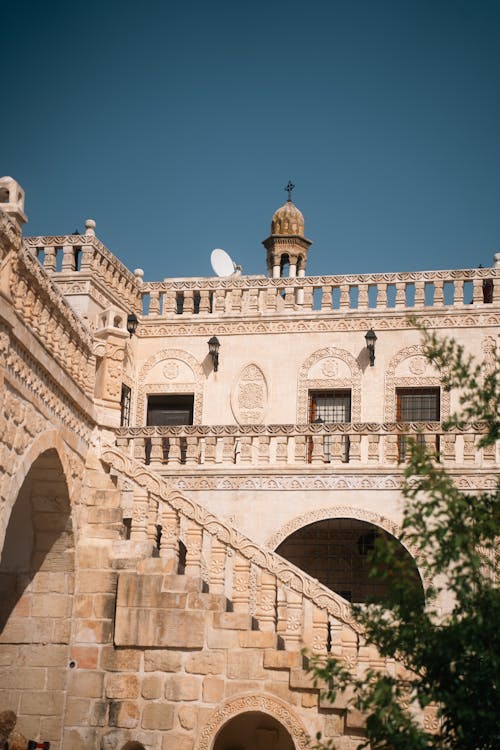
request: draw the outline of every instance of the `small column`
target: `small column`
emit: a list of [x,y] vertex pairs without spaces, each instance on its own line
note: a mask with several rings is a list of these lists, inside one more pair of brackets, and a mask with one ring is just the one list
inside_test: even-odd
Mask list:
[[299,650],[302,642],[303,620],[303,600],[302,595],[298,592],[288,589],[287,592],[287,626],[284,634],[285,646],[286,650],[290,650],[294,651]]
[[69,245],[65,245],[63,248],[62,271],[65,272],[70,272],[75,270],[75,255],[73,246]]
[[226,546],[225,544],[215,537],[213,537],[212,540],[209,573],[209,588],[211,593],[221,594],[224,593],[225,585]]
[[44,252],[44,261],[43,265],[48,274],[56,272],[56,254],[55,247],[45,247]]
[[276,625],[276,579],[275,575],[264,570],[261,570],[259,591],[258,589],[257,616],[259,622],[260,630],[265,631],[275,631]]
[[161,521],[162,532],[160,543],[160,558],[166,561],[165,573],[176,573],[178,569],[179,555],[179,519],[177,511],[173,508],[167,507],[162,510]]
[[201,555],[203,530],[196,522],[190,521],[187,529],[185,547],[186,545],[186,557],[185,574],[189,576],[199,576],[201,573]]
[[240,554],[236,553],[234,561],[233,572],[233,590],[232,594],[233,608],[233,612],[242,612],[249,613],[250,599],[249,587],[250,577],[250,562]]
[[148,520],[149,498],[148,490],[142,487],[137,487],[134,492],[134,504],[133,508],[131,533],[130,540],[136,542],[145,542],[148,538]]
[[316,606],[313,607],[312,627],[312,648],[313,652],[323,654],[327,653],[328,633],[328,613],[327,611]]

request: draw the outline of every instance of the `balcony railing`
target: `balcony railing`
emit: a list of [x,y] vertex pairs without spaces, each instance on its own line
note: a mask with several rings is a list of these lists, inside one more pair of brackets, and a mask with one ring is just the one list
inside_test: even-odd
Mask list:
[[249,471],[271,467],[275,470],[320,467],[325,470],[328,465],[350,467],[394,467],[403,461],[402,445],[406,445],[410,437],[427,446],[444,465],[471,467],[491,466],[496,460],[496,446],[480,450],[477,445],[484,430],[481,424],[471,424],[464,428],[445,431],[441,423],[336,423],[326,424],[249,426],[227,425],[215,426],[135,427],[119,428],[116,432],[116,445],[133,457],[163,472],[194,470],[198,465],[207,470],[229,469],[233,466]]
[[173,319],[179,316],[189,317],[253,316],[317,312],[321,313],[375,310],[413,310],[433,308],[463,308],[470,305],[481,305],[500,301],[500,273],[500,268],[494,268],[334,276],[317,276],[273,279],[262,276],[244,276],[225,278],[188,278],[144,283],[141,288],[144,317]]

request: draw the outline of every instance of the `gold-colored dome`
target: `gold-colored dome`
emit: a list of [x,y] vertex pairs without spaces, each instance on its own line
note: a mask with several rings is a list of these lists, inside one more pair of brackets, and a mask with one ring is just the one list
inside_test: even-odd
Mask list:
[[271,225],[271,235],[275,235],[288,236],[292,235],[299,236],[304,236],[304,217],[300,210],[295,206],[291,200],[287,200],[285,204],[278,209],[273,215]]

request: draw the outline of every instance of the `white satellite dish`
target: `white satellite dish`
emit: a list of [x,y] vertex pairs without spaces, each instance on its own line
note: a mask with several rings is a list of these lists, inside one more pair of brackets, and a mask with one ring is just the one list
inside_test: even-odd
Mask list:
[[218,277],[225,277],[233,275],[238,268],[231,258],[229,254],[222,249],[216,247],[211,254],[211,266]]

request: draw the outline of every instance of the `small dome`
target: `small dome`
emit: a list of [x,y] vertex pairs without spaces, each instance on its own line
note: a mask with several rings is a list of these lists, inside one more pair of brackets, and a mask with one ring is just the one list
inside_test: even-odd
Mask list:
[[271,226],[271,235],[280,235],[284,236],[295,235],[304,236],[304,218],[300,210],[295,206],[291,200],[287,200],[287,202],[276,211],[273,216]]

